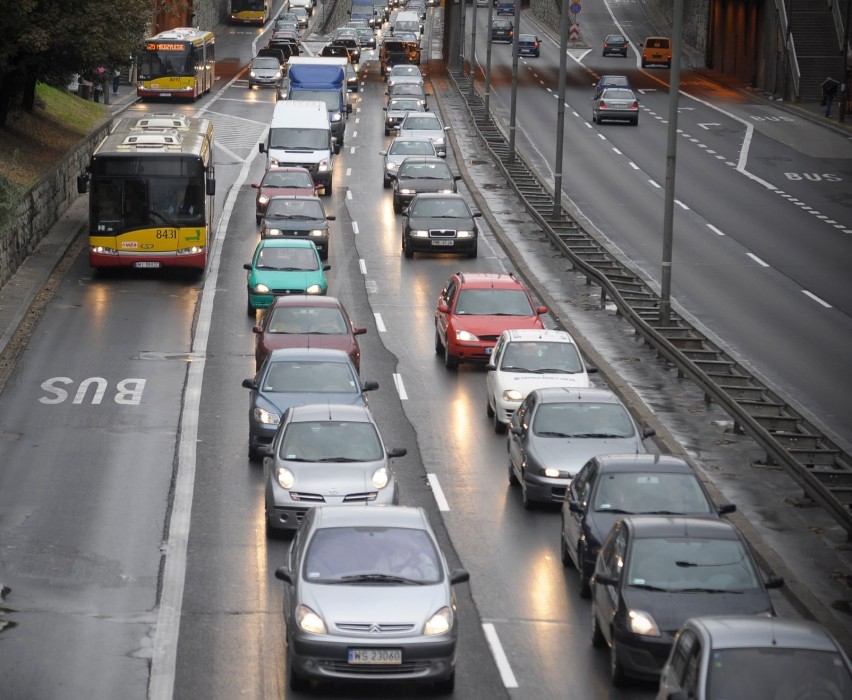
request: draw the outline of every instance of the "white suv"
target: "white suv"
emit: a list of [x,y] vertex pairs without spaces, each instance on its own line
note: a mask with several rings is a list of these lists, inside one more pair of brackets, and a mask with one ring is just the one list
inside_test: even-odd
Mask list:
[[503,433],[513,414],[530,391],[539,388],[552,387],[585,388],[590,386],[589,373],[598,372],[596,368],[586,366],[571,335],[567,331],[555,330],[516,329],[503,331],[494,348],[487,366],[486,390],[487,416],[493,417],[495,433]]

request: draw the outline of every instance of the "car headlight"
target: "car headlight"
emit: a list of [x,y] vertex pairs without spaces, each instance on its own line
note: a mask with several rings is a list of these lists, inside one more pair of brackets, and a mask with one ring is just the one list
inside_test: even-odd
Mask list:
[[270,158],[269,165],[270,163],[270,167],[275,167],[279,166],[279,161],[275,158]]
[[320,237],[325,235],[326,234],[326,230],[322,229],[314,229],[309,232],[309,236],[314,237]]
[[520,402],[525,398],[525,395],[521,392],[515,389],[510,389],[504,391],[502,395],[503,399],[507,401]]
[[306,287],[306,294],[311,295],[321,295],[323,292],[322,287],[318,284],[314,284]]
[[337,122],[341,121],[343,115],[339,112],[333,114],[331,118],[331,122]]
[[453,611],[448,607],[444,607],[437,612],[425,623],[423,633],[427,636],[432,636],[448,632],[452,626],[453,618]]
[[460,341],[476,342],[480,339],[474,334],[464,330],[456,330],[456,339]]
[[474,237],[475,233],[471,230],[457,230],[456,235],[457,238],[469,238]]
[[551,478],[555,478],[566,477],[571,476],[566,472],[564,472],[556,468],[550,467],[546,467],[542,470],[542,474],[546,477]]
[[447,188],[445,189],[439,189],[438,192],[441,193],[453,193],[453,189],[451,188]]
[[317,168],[319,172],[327,172],[329,169],[329,161],[328,159],[324,159],[319,162]]
[[428,230],[412,230],[410,233],[411,237],[422,238],[427,238],[428,236]]
[[268,228],[266,229],[265,230],[265,235],[268,236],[280,236],[282,235],[282,231],[281,229],[273,228]]
[[276,479],[281,487],[288,490],[294,487],[296,481],[294,473],[286,467],[278,467],[276,474]]
[[652,616],[644,611],[636,610],[629,610],[628,614],[630,629],[634,634],[657,637],[661,636],[660,632]]
[[295,614],[297,624],[303,630],[310,633],[319,634],[326,634],[326,627],[321,617],[308,607],[300,604],[296,609]]
[[264,194],[263,194],[258,197],[258,203],[262,205],[264,205],[268,204],[269,198],[270,197]]
[[446,140],[442,137],[437,137],[433,139],[433,143],[437,146],[444,146]]
[[399,189],[399,194],[411,195],[415,194],[416,190],[408,188],[403,188]]
[[378,489],[382,489],[386,487],[390,480],[388,469],[384,466],[375,470],[371,478],[371,482],[374,487]]
[[250,77],[255,78],[253,77],[257,77],[257,75],[254,71],[250,71]]
[[390,171],[394,171],[398,169],[398,164],[394,162],[387,162],[386,165],[386,170]]
[[257,406],[253,411],[254,418],[258,423],[266,425],[278,425],[280,421],[280,416],[276,413]]
[[256,293],[260,293],[264,294],[269,293],[270,289],[266,284],[260,283],[256,283],[253,288]]

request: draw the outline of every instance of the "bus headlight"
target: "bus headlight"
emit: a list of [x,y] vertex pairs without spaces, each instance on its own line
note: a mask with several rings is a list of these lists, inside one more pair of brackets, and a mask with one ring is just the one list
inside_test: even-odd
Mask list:
[[177,255],[197,255],[203,253],[205,249],[203,246],[190,246],[192,247],[177,249]]
[[102,246],[90,246],[90,252],[95,254],[106,255],[118,255],[118,250],[110,247]]

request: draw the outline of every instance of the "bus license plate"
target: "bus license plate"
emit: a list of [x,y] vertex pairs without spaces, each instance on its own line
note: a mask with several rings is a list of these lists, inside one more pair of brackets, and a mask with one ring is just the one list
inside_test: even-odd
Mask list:
[[433,246],[445,246],[450,247],[454,245],[454,241],[452,240],[433,240],[432,243]]
[[350,648],[348,651],[348,664],[355,664],[384,665],[400,665],[402,662],[402,653],[401,649],[364,649]]
[[134,268],[160,268],[160,262],[150,261],[144,261],[142,262],[138,262],[134,263]]

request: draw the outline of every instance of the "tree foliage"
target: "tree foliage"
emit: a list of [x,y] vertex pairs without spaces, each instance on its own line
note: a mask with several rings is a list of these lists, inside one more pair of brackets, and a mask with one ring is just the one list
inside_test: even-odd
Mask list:
[[73,73],[87,74],[99,66],[108,67],[126,65],[148,32],[154,15],[157,0],[15,0],[7,3],[0,16],[0,128],[4,128],[10,110],[17,107],[29,112],[33,109],[36,83],[61,76],[66,80]]

